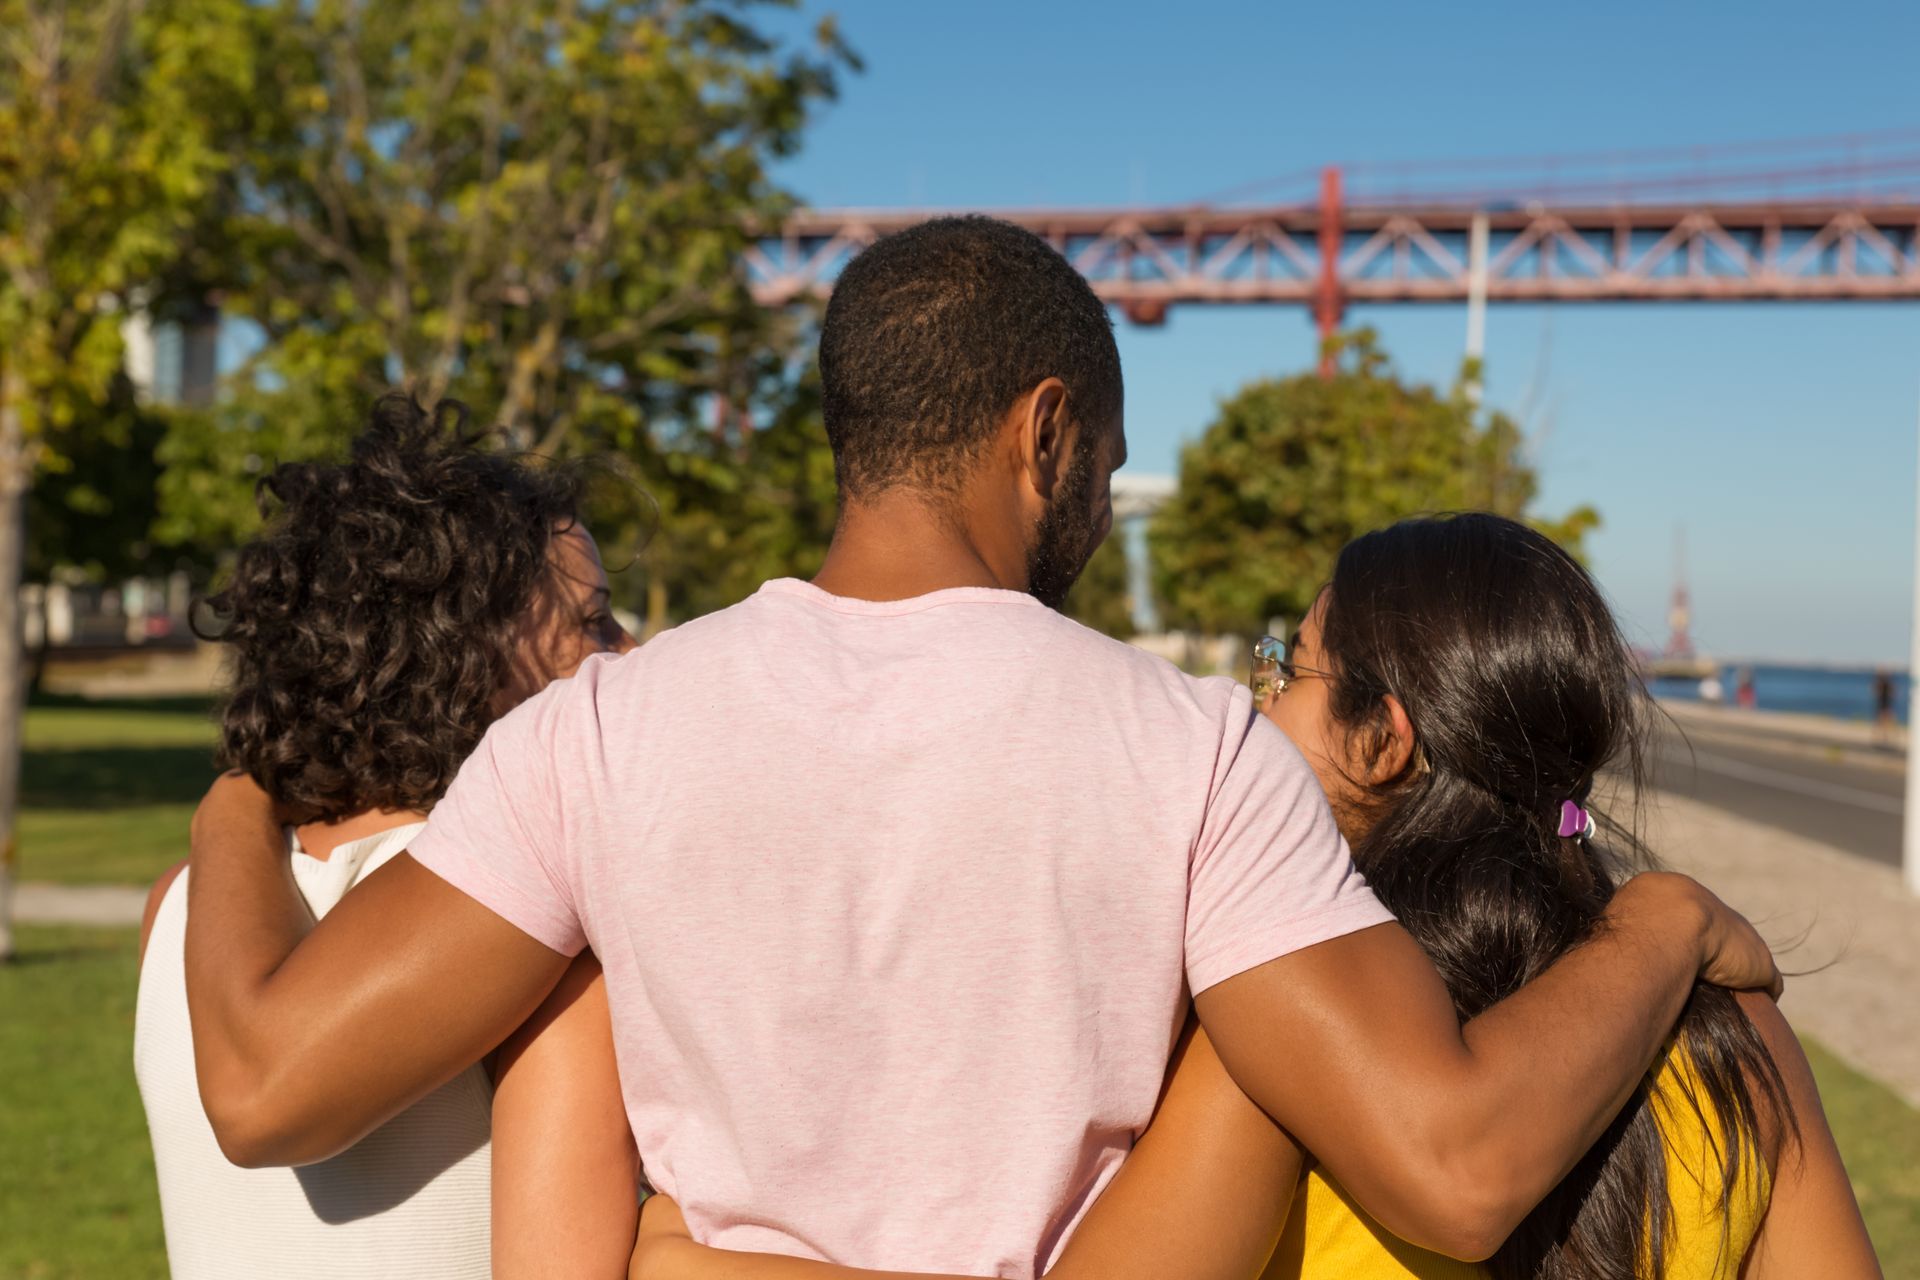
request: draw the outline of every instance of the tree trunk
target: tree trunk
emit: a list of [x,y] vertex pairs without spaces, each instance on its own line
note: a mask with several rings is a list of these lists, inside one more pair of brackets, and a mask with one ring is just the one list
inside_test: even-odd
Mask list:
[[[29,700],[42,692],[50,657],[51,639],[48,627],[49,619],[49,598],[53,582],[49,580],[38,595],[38,633],[41,641],[32,654],[30,672],[27,679],[26,695]],[[23,615],[22,624],[26,621]]]
[[668,592],[666,583],[656,573],[649,575],[647,587],[647,613],[641,638],[643,642],[651,639],[667,627]]
[[15,951],[13,932],[13,898],[17,861],[17,812],[22,740],[22,680],[24,661],[20,593],[24,543],[24,509],[30,463],[20,411],[24,383],[10,364],[0,367],[0,962],[11,959]]

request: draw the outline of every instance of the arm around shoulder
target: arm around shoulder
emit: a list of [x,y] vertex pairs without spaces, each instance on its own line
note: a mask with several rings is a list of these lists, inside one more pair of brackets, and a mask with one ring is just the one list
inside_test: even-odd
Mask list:
[[1234,977],[1197,996],[1195,1007],[1233,1077],[1254,1101],[1299,1138],[1382,1224],[1412,1243],[1470,1261],[1488,1257],[1599,1136],[1659,1054],[1699,976],[1734,987],[1770,985],[1777,977],[1767,950],[1745,922],[1684,876],[1641,876],[1620,890],[1601,935],[1561,957],[1546,973],[1461,1027],[1434,966],[1402,928],[1386,925],[1320,944]]
[[[225,1155],[242,1166],[306,1164],[334,1155],[489,1052],[526,1019],[557,982],[573,951],[554,948],[404,853],[360,882],[317,926],[293,882],[281,827],[268,797],[245,776],[231,774],[217,781],[194,815],[186,956],[188,1001],[202,1103]],[[506,721],[495,724],[434,814],[458,809],[461,784],[469,779],[475,805],[510,786],[487,749]],[[504,865],[521,851],[509,846],[487,850]],[[530,897],[531,909],[559,910],[551,901]]]
[[[1264,1111],[1295,1135],[1383,1226],[1405,1240],[1450,1256],[1471,1259],[1489,1257],[1505,1237],[1505,1199],[1492,1180],[1478,1173],[1464,1177],[1460,1143],[1451,1135],[1446,1094],[1471,1060],[1444,988],[1427,958],[1399,925],[1383,925],[1312,946],[1224,981],[1196,996],[1195,1009],[1233,1079]],[[1455,1098],[1453,1107],[1477,1116],[1480,1110],[1471,1098]]]
[[566,960],[403,854],[371,875],[316,927],[292,882],[280,830],[264,797],[244,778],[218,782],[195,817],[186,948],[188,1000],[201,1098],[226,1158],[245,1167],[307,1164],[336,1154],[491,1050],[532,1012],[565,969]]

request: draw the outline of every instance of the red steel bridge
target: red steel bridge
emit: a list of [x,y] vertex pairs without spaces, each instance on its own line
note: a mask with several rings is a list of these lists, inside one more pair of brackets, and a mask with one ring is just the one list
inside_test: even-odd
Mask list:
[[[1718,148],[1325,169],[1304,199],[1248,201],[1275,186],[1300,186],[1300,175],[1252,185],[1189,205],[1151,208],[994,210],[1050,240],[1091,282],[1099,295],[1137,324],[1160,324],[1175,304],[1286,303],[1308,306],[1323,335],[1337,329],[1347,305],[1394,302],[1803,301],[1920,300],[1920,129]],[[877,238],[941,211],[808,208],[760,239],[746,263],[755,297],[772,306],[826,293],[846,260]]]

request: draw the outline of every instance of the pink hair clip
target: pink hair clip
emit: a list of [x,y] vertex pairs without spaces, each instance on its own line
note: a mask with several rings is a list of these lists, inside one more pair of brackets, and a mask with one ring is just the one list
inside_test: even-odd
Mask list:
[[1564,838],[1577,836],[1584,839],[1592,839],[1597,831],[1596,823],[1592,815],[1581,806],[1572,800],[1562,802],[1557,835]]

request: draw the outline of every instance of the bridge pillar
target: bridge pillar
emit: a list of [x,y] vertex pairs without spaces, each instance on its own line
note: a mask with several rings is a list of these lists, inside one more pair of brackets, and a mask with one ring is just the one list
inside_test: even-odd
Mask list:
[[1339,167],[1331,166],[1323,170],[1318,234],[1320,269],[1314,294],[1314,316],[1321,343],[1319,373],[1322,378],[1331,378],[1335,371],[1335,362],[1328,345],[1340,327],[1345,310],[1339,279],[1339,262],[1344,236],[1342,212],[1342,176]]

